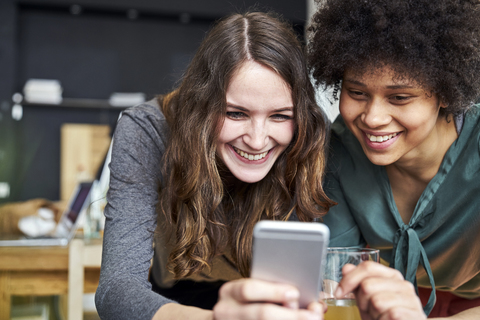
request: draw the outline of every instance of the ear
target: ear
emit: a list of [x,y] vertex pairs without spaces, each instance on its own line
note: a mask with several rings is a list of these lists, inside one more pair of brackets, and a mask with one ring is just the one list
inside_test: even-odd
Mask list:
[[446,109],[448,106],[444,101],[440,100],[439,99],[439,104],[440,108]]

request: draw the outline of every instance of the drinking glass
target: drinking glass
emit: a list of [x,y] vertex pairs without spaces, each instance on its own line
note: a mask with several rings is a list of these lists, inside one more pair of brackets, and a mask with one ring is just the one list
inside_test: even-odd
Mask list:
[[334,298],[334,294],[339,282],[342,278],[342,267],[346,264],[358,265],[364,261],[372,261],[379,262],[379,250],[367,248],[330,247],[327,252],[323,278],[323,286],[321,296],[329,307],[325,315],[325,320],[361,320],[360,314],[355,299],[354,294],[350,293],[339,299]]

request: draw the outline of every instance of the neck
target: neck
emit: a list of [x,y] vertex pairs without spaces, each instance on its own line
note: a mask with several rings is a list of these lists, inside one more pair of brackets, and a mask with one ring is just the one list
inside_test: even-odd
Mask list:
[[395,202],[400,215],[404,223],[408,223],[414,211],[416,205],[421,195],[430,181],[437,173],[448,149],[457,137],[457,133],[453,119],[448,120],[443,117],[439,117],[435,131],[432,138],[427,140],[426,147],[421,150],[416,152],[415,156],[408,159],[403,159],[385,167],[388,175]]

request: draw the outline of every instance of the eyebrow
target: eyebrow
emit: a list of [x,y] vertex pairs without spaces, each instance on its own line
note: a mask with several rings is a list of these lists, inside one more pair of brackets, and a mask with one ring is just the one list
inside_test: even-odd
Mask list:
[[230,103],[227,103],[227,108],[229,107],[240,110],[241,111],[247,111],[249,110],[245,108],[240,106],[234,105]]
[[367,85],[357,80],[349,79],[344,79],[343,82],[346,82],[357,85],[364,87]]
[[293,107],[287,107],[283,108],[273,110],[276,112],[282,112],[289,111],[293,112]]
[[[388,89],[413,89],[416,87],[409,85],[390,85],[385,87]],[[351,79],[345,79],[344,82],[346,82],[354,84],[360,86],[365,87],[368,86],[360,81]]]
[[[227,107],[229,107],[242,111],[248,112],[249,110],[249,109],[239,106],[231,104],[232,103],[227,103]],[[285,107],[272,110],[275,112],[289,112],[287,111],[293,112],[293,106],[291,107]]]

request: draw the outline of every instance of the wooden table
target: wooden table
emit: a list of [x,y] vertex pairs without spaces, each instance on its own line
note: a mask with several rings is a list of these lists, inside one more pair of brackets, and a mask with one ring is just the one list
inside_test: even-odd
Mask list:
[[82,297],[83,293],[94,293],[98,284],[102,249],[100,239],[87,244],[81,239],[73,239],[67,247],[0,247],[0,320],[10,320],[11,296],[16,295],[21,296],[30,295],[34,296],[55,295],[63,295],[68,294],[67,319],[72,320],[83,320],[83,310]]

